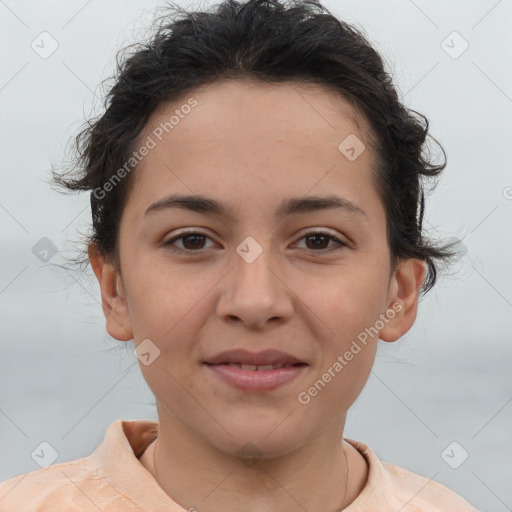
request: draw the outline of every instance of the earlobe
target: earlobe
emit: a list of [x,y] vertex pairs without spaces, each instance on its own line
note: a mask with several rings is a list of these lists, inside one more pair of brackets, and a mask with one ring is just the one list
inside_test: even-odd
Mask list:
[[386,316],[389,320],[380,332],[379,337],[384,341],[389,342],[393,342],[397,340],[407,332],[412,326],[416,318],[418,302],[420,291],[426,275],[426,269],[425,262],[421,260],[413,258],[409,258],[400,262],[391,280],[389,289],[390,291]]
[[114,338],[120,341],[130,341],[133,337],[133,332],[129,312],[127,306],[124,288],[120,274],[116,267],[105,260],[104,256],[92,245],[89,248],[89,258],[94,272],[100,286],[102,302],[102,307],[106,320],[106,328],[108,333]]

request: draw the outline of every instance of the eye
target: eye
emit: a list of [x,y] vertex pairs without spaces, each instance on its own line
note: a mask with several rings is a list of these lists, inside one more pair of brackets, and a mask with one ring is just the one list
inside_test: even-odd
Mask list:
[[[170,248],[171,252],[188,253],[199,253],[204,247],[205,239],[211,239],[207,234],[195,231],[183,232],[163,243],[163,245]],[[340,249],[348,246],[336,237],[326,232],[310,232],[298,240],[306,240],[306,250],[311,250],[315,252],[328,251]],[[330,249],[324,246],[334,241],[338,246]],[[183,244],[183,248],[175,246],[178,241]]]
[[[205,239],[209,239],[210,237],[200,232],[192,231],[184,232],[170,239],[162,244],[165,246],[174,246],[169,249],[173,252],[187,253],[196,252],[200,252],[196,249],[203,249],[202,245],[203,245]],[[185,248],[183,249],[175,246],[175,243],[175,242],[180,241],[184,244]]]
[[[310,246],[305,248],[308,250],[313,250],[314,252],[318,252],[325,251],[330,252],[330,251],[347,247],[347,245],[336,237],[332,235],[327,232],[314,232],[308,233],[303,237],[299,240],[306,240],[306,245],[311,242]],[[336,242],[337,246],[328,250],[325,246],[326,242],[328,244],[332,241]]]

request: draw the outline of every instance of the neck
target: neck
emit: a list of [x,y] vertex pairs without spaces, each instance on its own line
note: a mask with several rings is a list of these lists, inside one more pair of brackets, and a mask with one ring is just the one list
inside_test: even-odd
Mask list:
[[291,509],[303,509],[312,512],[337,512],[348,506],[359,495],[367,480],[367,467],[365,459],[348,443],[342,439],[343,426],[338,423],[307,444],[279,457],[254,459],[243,459],[220,450],[192,433],[173,418],[164,415],[160,420],[159,436],[141,456],[140,461],[153,476],[163,490],[184,509],[207,510],[211,512],[229,512],[240,511],[240,502],[244,503],[244,512],[287,512]]

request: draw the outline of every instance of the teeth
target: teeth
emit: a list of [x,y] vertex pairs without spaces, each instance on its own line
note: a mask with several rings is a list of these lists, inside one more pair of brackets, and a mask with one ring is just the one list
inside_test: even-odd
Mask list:
[[280,364],[272,365],[255,365],[247,364],[231,363],[227,363],[227,365],[233,367],[240,368],[247,371],[264,371],[273,370],[285,367],[289,367],[294,366],[289,364],[285,365]]
[[230,362],[228,363],[218,363],[220,364],[232,367],[241,369],[247,371],[266,371],[278,369],[283,368],[288,368],[294,366],[293,364],[280,364],[270,365],[272,364],[262,365],[243,364]]

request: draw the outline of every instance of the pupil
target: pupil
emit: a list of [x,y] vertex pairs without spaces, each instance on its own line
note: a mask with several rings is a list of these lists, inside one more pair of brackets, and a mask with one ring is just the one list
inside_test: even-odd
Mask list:
[[319,234],[317,235],[313,235],[306,238],[310,241],[316,238],[317,240],[313,245],[318,248],[321,244],[322,246],[322,241],[319,242],[321,243],[316,243],[318,242],[318,239],[322,239],[324,243],[327,239],[328,238],[324,235]]
[[187,240],[194,239],[194,241],[192,244],[192,248],[197,248],[198,246],[198,241],[201,242],[201,240],[199,239],[205,238],[201,235],[188,235],[184,237],[183,242],[185,247],[188,248],[187,246],[188,244]]

